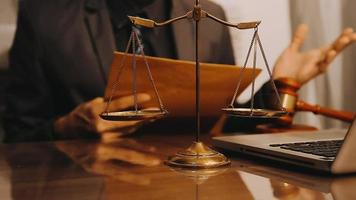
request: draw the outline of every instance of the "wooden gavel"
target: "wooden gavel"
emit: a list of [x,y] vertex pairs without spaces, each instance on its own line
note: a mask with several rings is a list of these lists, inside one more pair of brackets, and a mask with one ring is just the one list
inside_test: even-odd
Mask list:
[[331,109],[330,108],[322,107],[318,105],[312,105],[308,103],[298,99],[298,95],[297,92],[302,85],[293,79],[287,78],[280,78],[274,81],[277,87],[278,91],[280,95],[282,105],[289,113],[289,114],[278,119],[277,123],[284,125],[291,125],[293,121],[293,117],[296,112],[299,111],[313,112],[313,113],[341,120],[347,122],[352,122],[356,115],[356,113]]

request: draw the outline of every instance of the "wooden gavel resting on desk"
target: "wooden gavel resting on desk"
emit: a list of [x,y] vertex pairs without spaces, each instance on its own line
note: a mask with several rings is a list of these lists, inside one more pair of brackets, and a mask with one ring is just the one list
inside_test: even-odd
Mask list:
[[281,78],[274,81],[278,89],[280,96],[282,105],[289,113],[289,114],[278,119],[277,122],[282,125],[291,125],[293,121],[293,117],[296,111],[301,111],[312,112],[315,114],[323,115],[329,117],[341,120],[347,122],[352,122],[356,115],[356,113],[331,109],[330,108],[322,107],[318,105],[312,105],[308,103],[298,99],[297,91],[300,89],[301,85],[296,81],[292,79],[288,78]]

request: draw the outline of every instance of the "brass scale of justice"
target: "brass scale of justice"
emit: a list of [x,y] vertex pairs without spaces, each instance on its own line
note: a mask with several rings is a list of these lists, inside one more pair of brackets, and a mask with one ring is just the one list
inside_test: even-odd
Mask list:
[[[196,86],[195,90],[196,94],[196,139],[189,148],[169,157],[165,162],[168,165],[174,167],[193,168],[197,169],[204,168],[212,168],[224,166],[230,164],[230,161],[222,154],[211,149],[200,141],[200,68],[198,52],[199,48],[198,42],[199,34],[199,23],[202,18],[209,18],[226,26],[233,27],[241,30],[254,29],[254,32],[243,67],[239,76],[237,86],[230,104],[228,107],[222,109],[222,111],[229,115],[241,117],[260,118],[276,118],[288,114],[282,106],[280,98],[276,87],[272,79],[272,75],[266,57],[258,32],[258,27],[262,21],[249,22],[234,24],[220,19],[203,10],[199,0],[195,0],[195,4],[193,10],[188,12],[184,15],[177,17],[161,23],[156,22],[152,20],[138,17],[128,16],[131,22],[135,26],[140,26],[148,28],[162,27],[183,19],[189,19],[195,21],[195,30],[196,38],[195,42],[196,82]],[[144,120],[163,118],[168,114],[160,97],[152,75],[150,69],[148,61],[145,57],[143,45],[138,35],[137,30],[133,27],[130,38],[123,57],[120,63],[116,81],[112,88],[111,95],[108,100],[105,111],[100,115],[104,120],[117,121]],[[253,64],[253,73],[255,75],[256,65],[257,44],[259,47],[265,64],[275,93],[279,101],[279,110],[258,109],[254,108],[254,101],[255,79],[252,83],[251,99],[250,108],[238,108],[234,107],[237,97],[239,89],[252,49],[254,47]],[[134,110],[113,112],[108,111],[114,94],[119,84],[119,78],[124,67],[124,64],[130,48],[132,48],[133,90],[134,102]],[[144,61],[149,79],[154,90],[156,98],[159,104],[160,109],[154,109],[142,110],[138,108],[137,99],[136,54],[140,54]],[[138,46],[138,52],[135,51]]]

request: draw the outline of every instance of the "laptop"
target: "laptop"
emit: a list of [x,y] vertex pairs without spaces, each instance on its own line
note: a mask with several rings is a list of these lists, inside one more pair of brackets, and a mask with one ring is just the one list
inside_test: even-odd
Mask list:
[[214,137],[212,143],[216,147],[254,156],[256,156],[309,168],[323,171],[334,174],[340,174],[356,172],[356,121],[355,119],[348,129],[333,129],[316,131],[300,132],[275,133],[267,134],[253,134],[228,136]]

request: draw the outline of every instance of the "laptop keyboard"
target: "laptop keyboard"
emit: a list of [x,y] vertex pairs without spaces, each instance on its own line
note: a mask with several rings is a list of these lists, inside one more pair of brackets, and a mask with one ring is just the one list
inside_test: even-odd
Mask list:
[[343,140],[329,140],[327,141],[304,142],[294,143],[276,144],[272,144],[269,146],[274,147],[278,147],[284,149],[300,152],[316,155],[326,157],[335,157],[343,142]]

